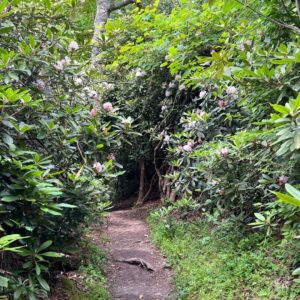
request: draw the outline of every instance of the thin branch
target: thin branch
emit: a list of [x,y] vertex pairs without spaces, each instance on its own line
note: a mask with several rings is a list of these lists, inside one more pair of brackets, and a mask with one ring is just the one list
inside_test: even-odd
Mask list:
[[124,0],[122,1],[111,5],[109,9],[110,12],[120,9],[130,4],[135,3],[135,0]]
[[[298,27],[288,24],[281,22],[267,16],[262,13],[261,13],[242,1],[238,0],[234,0],[239,3],[253,12],[258,15],[263,17],[271,22],[272,22],[284,28],[286,28],[290,29],[296,33],[296,34],[300,36],[300,29]],[[296,1],[298,5],[298,0],[296,0]]]

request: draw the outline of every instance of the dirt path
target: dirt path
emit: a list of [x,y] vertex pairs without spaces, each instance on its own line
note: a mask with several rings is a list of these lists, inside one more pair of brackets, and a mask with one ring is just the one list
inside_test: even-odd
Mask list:
[[[109,286],[112,295],[112,299],[133,300],[139,299],[148,300],[164,300],[169,299],[174,300],[175,298],[170,295],[171,288],[170,281],[170,271],[167,267],[166,262],[158,250],[151,244],[149,234],[149,228],[145,220],[147,216],[147,209],[143,208],[142,209],[126,210],[112,212],[108,219],[107,234],[111,240],[108,244],[109,256],[108,270]],[[154,271],[148,270],[137,265],[139,261],[146,264],[149,269],[154,269]]]

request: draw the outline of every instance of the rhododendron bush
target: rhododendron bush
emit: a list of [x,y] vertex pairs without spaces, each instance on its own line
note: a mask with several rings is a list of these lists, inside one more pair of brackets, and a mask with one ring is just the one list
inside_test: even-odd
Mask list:
[[[299,208],[277,201],[276,195],[284,195],[285,184],[299,185],[298,173],[299,129],[298,121],[299,99],[299,20],[295,3],[291,1],[250,1],[221,1],[181,1],[178,5],[163,1],[138,9],[130,16],[119,15],[109,21],[106,27],[107,42],[104,46],[102,55],[111,80],[120,80],[120,84],[110,96],[111,101],[117,101],[122,108],[129,110],[137,117],[138,127],[144,134],[130,151],[132,157],[146,160],[147,169],[155,170],[160,195],[167,203],[183,198],[191,199],[199,213],[209,216],[215,216],[218,221],[232,218],[245,232],[258,229],[270,236],[281,236],[284,242],[292,242],[299,234]],[[291,199],[290,203],[299,203]]]
[[65,247],[80,237],[80,233],[89,222],[100,215],[109,202],[110,189],[108,185],[121,170],[114,157],[115,148],[124,134],[129,135],[130,127],[124,128],[124,119],[129,116],[119,115],[116,108],[101,96],[105,87],[101,74],[91,61],[90,32],[81,25],[78,13],[83,9],[81,2],[75,5],[73,1],[2,1],[0,7],[0,103],[1,107],[0,120],[1,125],[0,142],[0,236],[13,235],[18,237],[11,247],[15,253],[5,252],[1,260],[0,288],[8,293],[13,290],[15,299],[35,299],[36,295],[43,296],[50,290],[47,281],[55,261],[67,253]]

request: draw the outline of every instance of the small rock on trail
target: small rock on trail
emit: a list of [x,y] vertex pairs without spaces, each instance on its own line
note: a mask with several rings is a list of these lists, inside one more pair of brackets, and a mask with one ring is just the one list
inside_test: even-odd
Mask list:
[[110,291],[113,300],[171,300],[176,299],[171,296],[171,271],[166,266],[166,262],[160,252],[151,244],[149,227],[145,220],[149,211],[145,208],[138,208],[140,209],[124,210],[111,212],[108,218],[108,225],[106,233],[111,241],[108,243],[109,259],[107,270]]

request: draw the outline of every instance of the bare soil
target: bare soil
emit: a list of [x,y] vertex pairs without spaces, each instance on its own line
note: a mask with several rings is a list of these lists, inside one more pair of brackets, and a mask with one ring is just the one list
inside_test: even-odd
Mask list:
[[115,211],[111,212],[108,219],[106,234],[110,240],[107,245],[109,256],[107,272],[109,283],[109,287],[113,300],[134,300],[138,299],[149,300],[164,300],[168,299],[173,300],[176,298],[171,295],[171,271],[161,253],[151,244],[149,228],[146,219],[148,212],[147,208],[134,209]]

